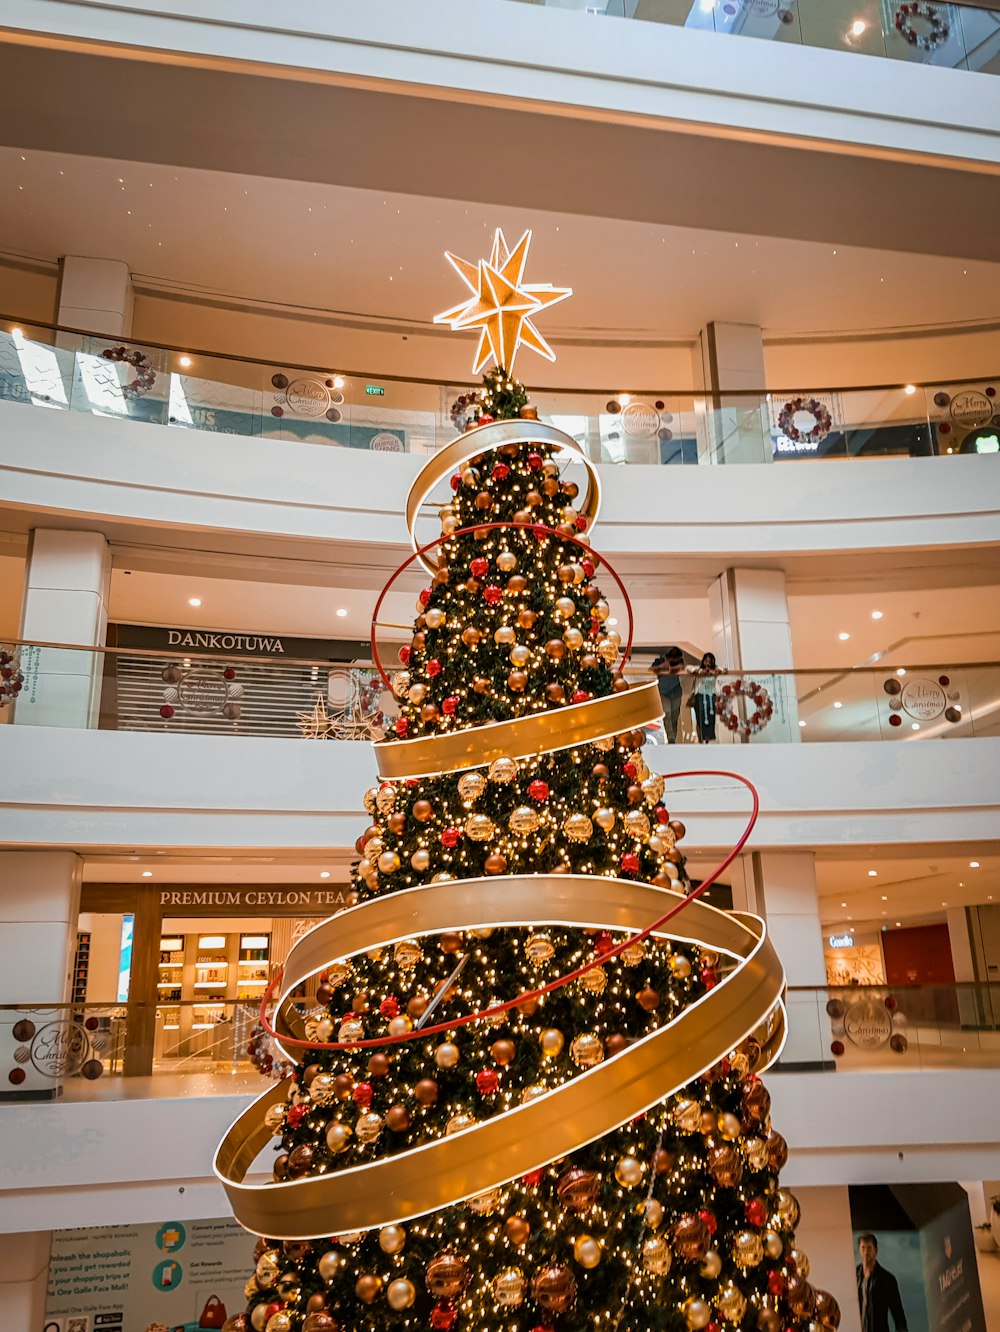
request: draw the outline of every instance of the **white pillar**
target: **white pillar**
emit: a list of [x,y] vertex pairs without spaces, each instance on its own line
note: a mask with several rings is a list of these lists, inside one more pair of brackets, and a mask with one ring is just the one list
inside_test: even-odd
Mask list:
[[130,271],[127,264],[122,261],[78,256],[64,256],[61,262],[57,322],[66,326],[105,334],[114,337],[127,337],[131,334],[134,302]]
[[[765,383],[764,355],[761,329],[757,325],[711,322],[701,329],[693,349],[693,368],[696,393],[695,408],[698,427],[699,461],[720,464],[773,462],[766,402],[761,392]],[[740,388],[752,391],[740,394]]]
[[36,1332],[44,1327],[50,1256],[51,1232],[27,1232],[3,1235],[4,1262],[0,1267],[0,1306],[3,1310],[3,1326],[14,1332]]
[[[56,642],[100,646],[105,643],[110,585],[111,557],[107,540],[102,533],[39,528],[31,533],[20,637],[31,642]],[[21,666],[26,680],[15,705],[14,720],[19,724],[54,725],[87,728],[97,725],[104,654],[28,647],[22,650]]]
[[[4,1070],[0,1090],[0,1100],[27,1097],[39,1098],[57,1095],[62,1085],[54,1057],[58,1051],[60,1031],[53,1026],[66,1020],[66,1010],[40,1014],[31,1007],[68,1003],[70,999],[83,863],[75,853],[61,850],[0,852],[0,926],[4,941],[4,964],[0,971],[0,1005],[26,1005],[25,1013],[0,1009],[0,1066]],[[50,1039],[44,1035],[44,1027],[50,1026]]]
[[[799,738],[797,694],[793,675],[769,675],[768,668],[790,672],[794,666],[785,574],[782,570],[735,568],[726,570],[709,588],[709,604],[714,650],[718,663],[732,673],[744,673],[767,690],[773,704],[773,715],[766,727],[752,738],[752,743],[798,742]],[[719,730],[720,737],[726,738],[726,732]]]
[[801,1206],[801,1217],[796,1230],[796,1248],[808,1256],[810,1267],[809,1283],[830,1292],[837,1300],[842,1311],[841,1332],[860,1332],[860,1316],[857,1298],[855,1269],[857,1259],[853,1249],[853,1235],[848,1188],[842,1185],[795,1187],[793,1191]]
[[[734,908],[764,916],[770,938],[784,967],[787,987],[788,1037],[778,1065],[783,1069],[810,1070],[832,1066],[830,1025],[825,1009],[826,974],[814,852],[745,852],[734,865],[733,884]],[[808,987],[804,993],[796,993],[795,987]]]

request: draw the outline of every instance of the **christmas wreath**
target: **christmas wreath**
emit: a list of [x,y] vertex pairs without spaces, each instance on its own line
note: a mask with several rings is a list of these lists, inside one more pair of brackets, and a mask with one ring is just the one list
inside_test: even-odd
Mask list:
[[18,696],[23,686],[24,680],[19,661],[19,654],[17,650],[9,651],[5,649],[0,649],[0,708],[4,707]]
[[[778,415],[778,429],[785,436],[794,442],[817,443],[826,437],[832,426],[832,417],[826,405],[814,397],[807,398],[797,397],[786,402]],[[799,429],[795,424],[795,417],[801,413],[805,413],[812,417],[814,424],[806,430]]]
[[[923,3],[919,0],[909,0],[896,10],[894,18],[895,29],[909,44],[921,50],[931,52],[937,49],[946,42],[950,34],[950,28],[939,8],[931,4]],[[918,32],[913,24],[913,19],[920,19],[930,26],[928,31]]]
[[[738,678],[721,686],[716,697],[715,710],[724,727],[732,732],[741,732],[746,739],[764,729],[773,715],[773,704],[766,689],[756,682],[748,679]],[[736,709],[738,700],[742,697],[754,705],[754,711],[741,721]]]
[[136,370],[136,377],[130,382],[122,386],[123,395],[127,398],[137,399],[145,395],[155,385],[156,373],[143,352],[137,349],[120,346],[103,350],[101,357],[112,362],[128,364]]

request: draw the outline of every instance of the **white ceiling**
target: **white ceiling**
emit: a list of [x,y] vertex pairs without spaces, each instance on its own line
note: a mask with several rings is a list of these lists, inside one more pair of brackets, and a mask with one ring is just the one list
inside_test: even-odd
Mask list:
[[[67,253],[125,259],[140,282],[338,314],[384,318],[420,326],[461,297],[460,283],[441,255],[445,247],[473,260],[486,252],[496,224],[515,236],[529,226],[536,233],[526,279],[573,286],[575,297],[546,316],[545,330],[558,337],[688,339],[709,319],[759,323],[770,336],[962,324],[994,318],[1000,310],[1000,263],[829,244],[509,207],[300,181],[6,147],[0,149],[0,250],[52,262]],[[594,209],[599,211],[602,184],[596,175]]]

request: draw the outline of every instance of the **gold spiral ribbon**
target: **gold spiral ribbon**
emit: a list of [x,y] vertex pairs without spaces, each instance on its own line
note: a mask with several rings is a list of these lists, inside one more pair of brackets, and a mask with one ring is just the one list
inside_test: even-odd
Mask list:
[[379,775],[384,781],[434,775],[484,766],[501,757],[521,758],[588,743],[660,721],[663,711],[656,681],[649,681],[623,692],[502,721],[443,734],[374,743]]
[[466,432],[430,458],[418,474],[407,497],[405,517],[413,548],[426,570],[432,574],[437,571],[438,563],[430,553],[420,552],[416,534],[416,524],[421,508],[436,485],[448,477],[463,463],[478,455],[508,444],[541,443],[552,444],[560,449],[577,455],[587,469],[588,487],[579,511],[588,521],[587,531],[592,528],[600,509],[600,484],[595,466],[574,438],[556,427],[536,420],[511,419],[497,421]]
[[[286,1100],[287,1084],[277,1084],[239,1116],[219,1146],[213,1166],[239,1222],[253,1233],[284,1239],[313,1239],[402,1221],[467,1200],[540,1167],[620,1127],[692,1081],[764,1023],[762,1068],[775,1060],[784,1041],[783,970],[759,918],[743,913],[726,913],[694,899],[660,936],[711,949],[738,963],[715,986],[664,1026],[557,1088],[457,1134],[428,1141],[405,1151],[325,1174],[284,1182],[247,1182],[248,1172],[273,1135],[265,1123],[266,1110]],[[275,1026],[284,1035],[298,1037],[303,1024],[289,1002],[293,990],[333,960],[391,945],[416,934],[541,924],[638,932],[663,914],[664,898],[682,895],[637,882],[586,875],[521,875],[450,881],[397,892],[353,908],[313,928],[289,953]]]

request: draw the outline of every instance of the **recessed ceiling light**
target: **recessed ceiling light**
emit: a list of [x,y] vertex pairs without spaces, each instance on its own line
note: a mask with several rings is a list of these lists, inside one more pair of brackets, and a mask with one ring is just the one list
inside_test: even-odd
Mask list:
[[941,905],[946,908],[948,905],[947,901],[942,901]]
[[896,927],[900,927],[901,926],[901,922],[897,920],[895,923]]
[[850,637],[850,633],[842,631],[838,634],[838,638],[842,641],[847,641]]
[[857,19],[852,22],[850,29],[850,34],[855,37],[861,36],[868,29],[865,20]]
[[192,362],[191,357],[184,355],[179,358],[179,363],[182,367],[186,368],[191,366]]
[[884,613],[880,610],[876,610],[871,612],[871,618],[874,620],[880,620],[883,616]]
[[192,597],[188,599],[188,604],[193,607],[199,607],[203,604],[201,598],[196,597]]
[[916,731],[921,730],[919,722],[912,722],[911,725],[911,730]]
[[847,903],[846,902],[842,902],[841,905],[842,908],[846,908]]
[[868,871],[868,877],[877,877],[877,870],[872,869]]
[[340,618],[345,618],[348,614],[348,610],[345,608],[338,608],[336,611],[336,616]]
[[332,876],[330,871],[321,871],[319,877],[322,879],[327,879]]
[[343,376],[339,375],[335,375],[333,381],[335,389],[339,390],[344,388],[345,384],[345,380]]
[[916,386],[909,384],[904,387],[904,393],[909,396],[910,396],[916,393]]
[[142,877],[152,877],[154,872],[150,870],[142,870]]
[[807,724],[805,720],[799,720],[798,725],[801,728],[805,728]]
[[888,899],[887,895],[882,895],[881,900],[884,901],[888,901]]
[[832,706],[836,709],[840,709],[843,707],[843,703],[840,701],[835,701]]
[[617,618],[611,617],[605,622],[610,626],[616,626],[618,622]]
[[897,676],[906,676],[906,668],[898,668],[896,672]]
[[974,860],[969,862],[969,868],[980,868],[980,862]]
[[19,337],[23,336],[23,330],[19,327],[15,327],[11,329],[11,337]]

